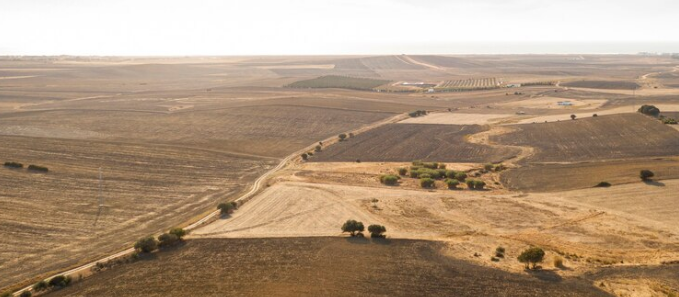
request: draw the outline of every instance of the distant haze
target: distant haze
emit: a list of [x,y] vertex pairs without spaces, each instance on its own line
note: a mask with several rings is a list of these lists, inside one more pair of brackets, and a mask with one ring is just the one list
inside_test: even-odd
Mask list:
[[269,0],[229,1],[204,0],[200,1],[153,0],[144,1],[61,0],[25,0],[21,1],[2,1],[0,12],[0,55],[274,55],[343,54],[439,54],[600,53],[679,52],[679,17],[679,0],[620,0],[616,1],[594,0],[373,0],[341,0],[337,1],[307,0],[278,1]]

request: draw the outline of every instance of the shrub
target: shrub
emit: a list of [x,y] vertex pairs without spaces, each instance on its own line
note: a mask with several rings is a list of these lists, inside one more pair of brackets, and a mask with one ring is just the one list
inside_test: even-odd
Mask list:
[[344,141],[347,137],[348,136],[344,133],[342,133],[338,135],[340,141]]
[[493,170],[494,166],[493,164],[485,164],[484,166],[484,170],[487,172],[489,172]]
[[421,178],[420,180],[420,184],[422,188],[431,188],[435,186],[435,180],[431,178]]
[[382,184],[389,185],[397,185],[400,178],[399,176],[393,175],[383,175],[380,177],[380,181]]
[[47,289],[48,287],[48,285],[46,281],[44,280],[42,280],[33,285],[32,289],[37,292],[39,292]]
[[496,248],[495,253],[496,257],[500,258],[504,258],[505,254],[505,248],[500,246]]
[[32,295],[31,291],[27,290],[25,291],[24,291],[18,296],[23,297],[31,297]]
[[221,214],[229,214],[233,213],[234,209],[236,208],[233,203],[220,203],[217,208],[220,210]]
[[362,233],[365,229],[363,223],[355,220],[348,220],[342,225],[341,229],[343,233],[348,232],[349,232],[352,237],[356,236],[359,234],[363,235],[362,234]]
[[474,187],[474,180],[473,180],[469,179],[471,180],[466,180],[466,184],[469,189],[473,189]]
[[419,176],[419,178],[432,178],[431,174],[427,173],[420,173]]
[[419,176],[419,171],[417,170],[413,170],[411,169],[409,176],[412,178],[418,178]]
[[438,174],[440,178],[446,177],[446,175],[447,171],[444,169],[436,169],[436,171]]
[[321,145],[316,145],[315,148],[315,152],[321,152],[322,148]]
[[652,105],[642,105],[638,110],[640,113],[652,116],[657,117],[660,115],[660,110],[656,107]]
[[603,181],[599,183],[594,187],[609,187],[612,185],[609,182]]
[[422,166],[429,169],[437,169],[438,167],[438,163],[436,162],[431,162],[427,163],[423,163]]
[[464,182],[468,176],[467,175],[465,172],[458,172],[457,174],[456,172],[455,179],[456,179],[461,182]]
[[47,172],[49,171],[47,167],[45,167],[37,165],[29,165],[28,168],[28,170],[35,171],[43,172]]
[[167,233],[175,235],[180,240],[182,240],[184,236],[188,234],[189,233],[185,230],[181,228],[173,228]]
[[460,182],[458,180],[454,179],[446,179],[445,182],[449,189],[456,189],[458,186]]
[[654,173],[652,171],[648,170],[641,170],[640,173],[640,177],[643,181],[647,181],[651,178],[654,177]]
[[306,161],[308,158],[308,154],[306,153],[302,153],[301,156],[302,159]]
[[48,285],[50,287],[54,287],[63,288],[67,286],[71,283],[71,279],[69,276],[59,275],[58,275],[49,280]]
[[412,161],[412,165],[415,166],[420,167],[424,164],[420,161]]
[[553,260],[553,263],[554,267],[559,268],[563,268],[563,259],[561,257],[557,256],[555,256]]
[[575,120],[577,116],[575,114],[571,114],[570,117],[572,120]]
[[165,234],[161,234],[158,238],[158,246],[161,247],[165,247],[173,245],[179,242],[179,237],[173,234],[167,233],[163,233]]
[[407,169],[402,167],[403,168],[399,168],[398,170],[398,174],[402,176],[405,176],[407,173]]
[[490,260],[494,262],[499,262],[500,259],[495,257],[491,257]]
[[447,165],[443,163],[439,163],[439,167],[437,168],[442,169],[446,169]]
[[386,236],[383,233],[387,232],[385,227],[381,225],[377,225],[373,224],[368,227],[368,231],[371,233],[371,237],[374,238],[382,238]]
[[4,167],[13,168],[23,168],[23,164],[22,163],[14,162],[5,162],[4,165]]
[[427,113],[427,111],[423,110],[416,110],[418,111],[410,112],[409,115],[411,117],[416,117],[424,115],[428,114]]
[[155,238],[149,236],[139,240],[135,243],[134,248],[139,251],[146,253],[150,253],[158,248],[158,243]]
[[598,114],[593,114],[593,117],[598,117]]
[[486,185],[485,181],[477,180],[475,181],[474,182],[474,189],[479,190],[483,190]]
[[542,262],[544,258],[545,253],[544,252],[541,248],[535,247],[533,247],[526,250],[520,254],[517,258],[520,262],[525,264],[527,269],[528,268],[530,263],[532,265],[532,269],[535,269],[538,263]]
[[314,155],[314,153],[312,152],[308,152],[307,154],[309,157]]

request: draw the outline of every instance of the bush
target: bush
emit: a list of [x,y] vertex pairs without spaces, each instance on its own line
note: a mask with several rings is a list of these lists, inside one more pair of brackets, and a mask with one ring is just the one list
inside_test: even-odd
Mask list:
[[338,135],[340,141],[344,141],[347,137],[348,136],[344,133],[342,133]]
[[418,111],[410,112],[409,115],[411,117],[416,117],[424,115],[428,114],[427,113],[427,111],[423,110],[416,110]]
[[50,287],[52,287],[63,288],[67,286],[71,283],[71,279],[69,276],[59,275],[58,275],[49,280],[48,285]]
[[505,256],[505,248],[503,247],[497,247],[495,251],[495,253],[496,257],[500,258],[504,258]]
[[399,176],[393,175],[383,175],[380,177],[380,181],[382,184],[389,185],[397,185],[400,178]]
[[158,243],[155,238],[149,236],[139,240],[135,243],[134,248],[139,251],[146,253],[150,253],[158,248]]
[[308,154],[306,153],[302,153],[301,156],[302,159],[306,161],[308,158]]
[[640,113],[652,116],[657,117],[660,115],[660,110],[656,107],[652,105],[642,105],[638,110]]
[[479,190],[483,190],[486,185],[485,181],[477,180],[475,181],[474,182],[474,189]]
[[437,169],[438,167],[438,163],[436,162],[431,162],[427,163],[423,163],[422,166],[429,169]]
[[446,175],[447,171],[444,169],[436,169],[436,171],[438,174],[440,178],[446,177]]
[[183,240],[183,237],[189,233],[185,230],[181,228],[173,228],[167,233],[175,235],[179,240]]
[[485,164],[484,166],[484,170],[487,172],[489,172],[493,170],[494,166],[493,164]]
[[27,290],[25,291],[24,291],[18,296],[23,297],[31,297],[32,295],[31,291]]
[[236,208],[234,204],[229,202],[230,203],[220,203],[217,208],[220,210],[221,214],[231,214]]
[[341,229],[343,233],[348,232],[349,232],[352,237],[356,236],[360,236],[357,234],[362,234],[362,233],[365,229],[363,223],[355,220],[348,220],[342,225]]
[[5,162],[4,165],[4,167],[13,168],[23,168],[23,164],[16,162]]
[[461,182],[464,182],[468,176],[467,175],[465,172],[459,172],[455,175],[455,179],[456,179]]
[[407,173],[407,169],[402,167],[403,168],[399,168],[398,170],[398,174],[402,176],[405,176]]
[[470,180],[472,179],[468,180],[467,179],[466,184],[469,189],[473,189],[474,187],[474,180]]
[[555,256],[553,260],[553,263],[554,267],[559,268],[563,268],[563,259],[561,257],[557,256]]
[[322,150],[322,149],[321,145],[316,145],[315,148],[315,152],[321,152]]
[[640,177],[643,181],[647,181],[651,178],[654,177],[654,173],[652,171],[648,170],[641,170],[640,173]]
[[577,116],[575,114],[571,114],[570,117],[572,120],[575,120]]
[[371,238],[382,238],[386,236],[383,233],[387,232],[385,227],[381,225],[377,225],[373,224],[368,227],[368,230],[371,234]]
[[33,285],[32,289],[37,292],[39,292],[47,289],[48,287],[48,285],[46,281],[44,280],[42,280]]
[[437,168],[442,169],[446,169],[447,165],[443,163],[439,163],[439,167]]
[[612,185],[609,182],[603,181],[599,183],[594,187],[609,187]]
[[532,269],[535,269],[538,263],[542,262],[544,258],[545,253],[544,252],[541,248],[535,247],[533,247],[526,250],[520,254],[517,258],[520,262],[525,264],[527,269],[528,268],[530,263],[532,265]]
[[456,189],[458,186],[460,182],[458,180],[454,179],[446,179],[445,182],[449,189]]
[[179,242],[179,237],[173,234],[167,233],[163,233],[165,234],[161,234],[158,238],[158,246],[161,247],[165,247],[173,245]]
[[453,170],[446,170],[446,174],[445,175],[447,178],[454,179],[458,172],[457,172]]
[[28,170],[35,171],[43,172],[47,172],[49,171],[47,167],[40,166],[36,165],[29,165],[28,168]]
[[420,184],[422,188],[433,188],[435,185],[435,180],[431,178],[421,178],[420,180]]

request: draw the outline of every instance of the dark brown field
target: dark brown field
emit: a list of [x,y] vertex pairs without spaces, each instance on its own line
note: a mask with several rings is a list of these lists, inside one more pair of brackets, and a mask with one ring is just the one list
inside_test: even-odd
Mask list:
[[514,274],[480,266],[446,257],[440,253],[447,248],[443,243],[412,240],[389,240],[385,242],[334,238],[226,239],[209,239],[191,240],[183,247],[161,253],[135,263],[116,267],[49,296],[298,296],[609,296],[584,280],[563,279],[551,272],[537,272],[530,276]]
[[616,89],[631,90],[641,87],[637,83],[629,81],[588,81],[575,81],[562,84],[567,87],[583,88],[602,89]]
[[504,144],[535,147],[537,151],[534,156],[528,159],[531,162],[561,162],[594,161],[640,157],[650,157],[671,156],[679,154],[679,132],[663,124],[656,119],[639,114],[619,114],[556,122],[518,125],[511,126],[517,131],[499,136],[493,136],[491,140]]
[[469,143],[464,138],[469,135],[487,130],[483,126],[473,125],[466,126],[460,125],[403,124],[389,124],[358,135],[343,142],[338,143],[315,155],[311,160],[321,162],[354,161],[358,160],[370,162],[405,162],[414,160],[452,162],[499,162],[507,158],[514,156],[517,152],[511,149],[499,149],[488,146]]

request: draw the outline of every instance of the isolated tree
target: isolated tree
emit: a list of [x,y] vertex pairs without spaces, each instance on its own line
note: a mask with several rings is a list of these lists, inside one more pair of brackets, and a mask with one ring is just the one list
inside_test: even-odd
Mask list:
[[347,135],[343,133],[342,133],[338,135],[340,141],[344,141],[347,137]]
[[175,235],[179,240],[183,240],[183,238],[188,232],[182,228],[173,228],[167,233]]
[[306,161],[307,159],[308,161],[308,154],[306,153],[302,153],[301,156],[302,159]]
[[57,275],[48,281],[48,286],[51,287],[55,287],[62,288],[68,286],[71,282],[71,278],[68,276],[61,275]]
[[654,177],[654,173],[652,171],[648,170],[641,170],[640,173],[640,177],[643,181],[647,181],[651,179],[650,178]]
[[535,269],[538,263],[542,262],[544,258],[545,254],[545,252],[540,248],[536,247],[532,247],[522,252],[517,258],[520,262],[525,264],[527,269],[529,268],[529,264],[531,264],[533,270],[534,269]]
[[382,234],[386,232],[386,230],[385,226],[373,224],[368,227],[368,231],[371,233],[371,237],[374,238],[381,238],[386,237]]
[[233,213],[234,209],[236,208],[233,203],[220,203],[217,208],[220,210],[221,214],[229,214]]
[[316,145],[315,148],[315,152],[321,152],[322,148],[322,146],[320,145]]
[[363,223],[355,220],[347,220],[342,226],[341,228],[343,233],[348,232],[353,237],[362,232],[365,230]]
[[577,116],[575,114],[571,114],[570,116],[572,120],[575,120]]
[[135,243],[134,248],[140,252],[149,253],[157,249],[158,247],[158,243],[155,238],[149,236],[139,240]]
[[46,281],[44,280],[42,280],[33,285],[32,289],[37,292],[39,292],[47,289],[48,287],[48,285]]
[[642,105],[638,110],[638,112],[648,115],[656,117],[659,117],[660,113],[660,110],[656,107],[652,105]]
[[161,234],[158,238],[158,246],[161,247],[165,247],[173,245],[179,242],[179,237],[173,234],[167,233],[163,233],[165,234]]

